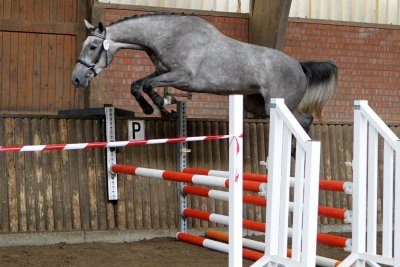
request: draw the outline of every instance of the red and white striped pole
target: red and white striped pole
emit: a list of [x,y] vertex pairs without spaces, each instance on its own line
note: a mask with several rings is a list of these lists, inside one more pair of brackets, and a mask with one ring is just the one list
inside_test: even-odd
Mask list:
[[[327,180],[319,180],[319,189],[321,190],[332,191],[343,192],[347,194],[352,194],[352,182],[347,181]],[[219,177],[228,177],[228,172],[219,170],[211,170],[199,168],[185,168],[183,171],[184,173],[197,174],[214,176]],[[243,173],[243,180],[254,181],[264,183],[268,183],[268,175],[249,173]],[[291,181],[291,185],[294,186],[294,179],[292,176]]]
[[[182,188],[182,192],[186,194],[194,195],[203,197],[207,197],[218,200],[227,201],[229,200],[228,193],[229,192],[199,187],[187,185]],[[348,210],[337,208],[322,206],[318,206],[318,215],[327,217],[335,219],[343,220],[347,223],[351,223],[351,219],[352,211]],[[243,202],[245,203],[263,207],[267,207],[266,206],[267,201],[265,197],[254,196],[245,194],[243,196]],[[293,203],[290,203],[289,207],[292,211],[293,207]]]
[[[229,216],[208,212],[192,209],[186,208],[183,212],[183,216],[188,217],[204,220],[225,225],[229,225]],[[329,234],[317,233],[317,243],[336,247],[340,247],[347,251],[349,251],[351,247],[351,239],[344,237],[331,235]],[[266,228],[266,223],[249,220],[243,219],[243,228],[246,229],[264,233]],[[288,234],[290,238],[293,230],[289,228]]]
[[[204,175],[188,174],[184,173],[165,170],[154,169],[131,166],[117,164],[112,166],[112,171],[116,173],[123,174],[127,174],[141,176],[179,182],[191,183],[196,184],[229,188],[229,178],[216,177]],[[248,191],[255,192],[260,192],[264,183],[253,182],[251,181],[243,181],[243,189]]]
[[[228,243],[229,241],[229,237],[226,233],[214,230],[208,230],[205,234],[205,236],[210,238],[213,240],[222,241],[220,242]],[[243,238],[243,247],[258,251],[265,251],[265,244],[262,242],[257,241],[245,238]],[[316,258],[316,262],[318,266],[329,267],[335,267],[337,266],[342,262],[340,261],[317,255]],[[288,249],[287,256],[291,258],[291,249]]]
[[[186,233],[178,232],[176,236],[177,240],[178,240],[189,243],[195,245],[207,248],[225,253],[229,253],[229,245],[224,243],[198,236]],[[244,248],[242,249],[243,257],[243,258],[255,261],[262,257],[263,255],[262,253],[248,249]]]

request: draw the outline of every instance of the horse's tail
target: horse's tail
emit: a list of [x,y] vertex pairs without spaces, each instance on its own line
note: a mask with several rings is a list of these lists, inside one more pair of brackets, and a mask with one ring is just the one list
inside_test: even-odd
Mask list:
[[307,78],[307,88],[306,92],[298,106],[297,109],[300,113],[308,114],[312,114],[316,119],[321,119],[322,115],[321,115],[323,107],[326,101],[328,101],[332,95],[336,84],[337,78],[337,67],[335,61],[325,61],[321,62],[311,61],[305,62],[300,62],[302,68]]

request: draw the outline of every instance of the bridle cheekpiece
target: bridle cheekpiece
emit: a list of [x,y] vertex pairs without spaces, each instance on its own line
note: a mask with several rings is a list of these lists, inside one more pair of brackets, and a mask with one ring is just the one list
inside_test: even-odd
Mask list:
[[96,65],[99,61],[101,57],[103,52],[105,52],[106,58],[105,69],[108,65],[108,55],[107,51],[109,50],[110,46],[109,40],[106,37],[106,28],[104,28],[104,35],[102,35],[93,31],[90,34],[89,32],[89,36],[94,36],[103,40],[101,47],[98,54],[97,55],[92,63],[89,63],[79,58],[78,58],[77,62],[85,66],[93,72],[94,76],[97,76],[98,73],[95,71],[95,67]]

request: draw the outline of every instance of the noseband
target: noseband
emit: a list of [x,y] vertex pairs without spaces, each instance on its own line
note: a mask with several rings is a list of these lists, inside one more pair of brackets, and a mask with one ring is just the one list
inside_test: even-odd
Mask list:
[[104,36],[95,32],[92,32],[88,35],[90,36],[94,36],[103,40],[101,47],[98,54],[97,55],[92,63],[89,63],[81,59],[78,59],[77,62],[85,66],[93,72],[94,76],[97,76],[98,73],[95,71],[95,67],[96,65],[99,61],[101,57],[103,52],[105,52],[106,58],[105,69],[108,65],[108,55],[107,50],[109,50],[109,42],[106,38],[106,29],[104,29]]

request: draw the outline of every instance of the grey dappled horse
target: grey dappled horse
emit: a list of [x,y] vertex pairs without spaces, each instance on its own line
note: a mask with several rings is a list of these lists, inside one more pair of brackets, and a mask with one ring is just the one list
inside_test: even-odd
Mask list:
[[156,87],[174,87],[185,91],[223,95],[243,94],[245,110],[259,117],[268,117],[270,98],[284,98],[287,106],[294,114],[302,126],[308,131],[314,116],[320,118],[323,105],[331,97],[336,83],[337,67],[333,61],[317,62],[300,62],[279,51],[238,41],[224,35],[208,22],[197,16],[174,14],[145,14],[125,18],[115,22],[106,27],[99,21],[97,29],[85,20],[86,27],[91,31],[84,43],[79,58],[72,75],[72,83],[79,87],[86,87],[89,80],[98,74],[111,63],[114,55],[119,49],[144,50],[155,65],[155,72],[132,83],[131,92],[146,115],[155,111],[141,94],[141,88],[148,95],[157,107],[163,112],[164,99],[152,89]]

